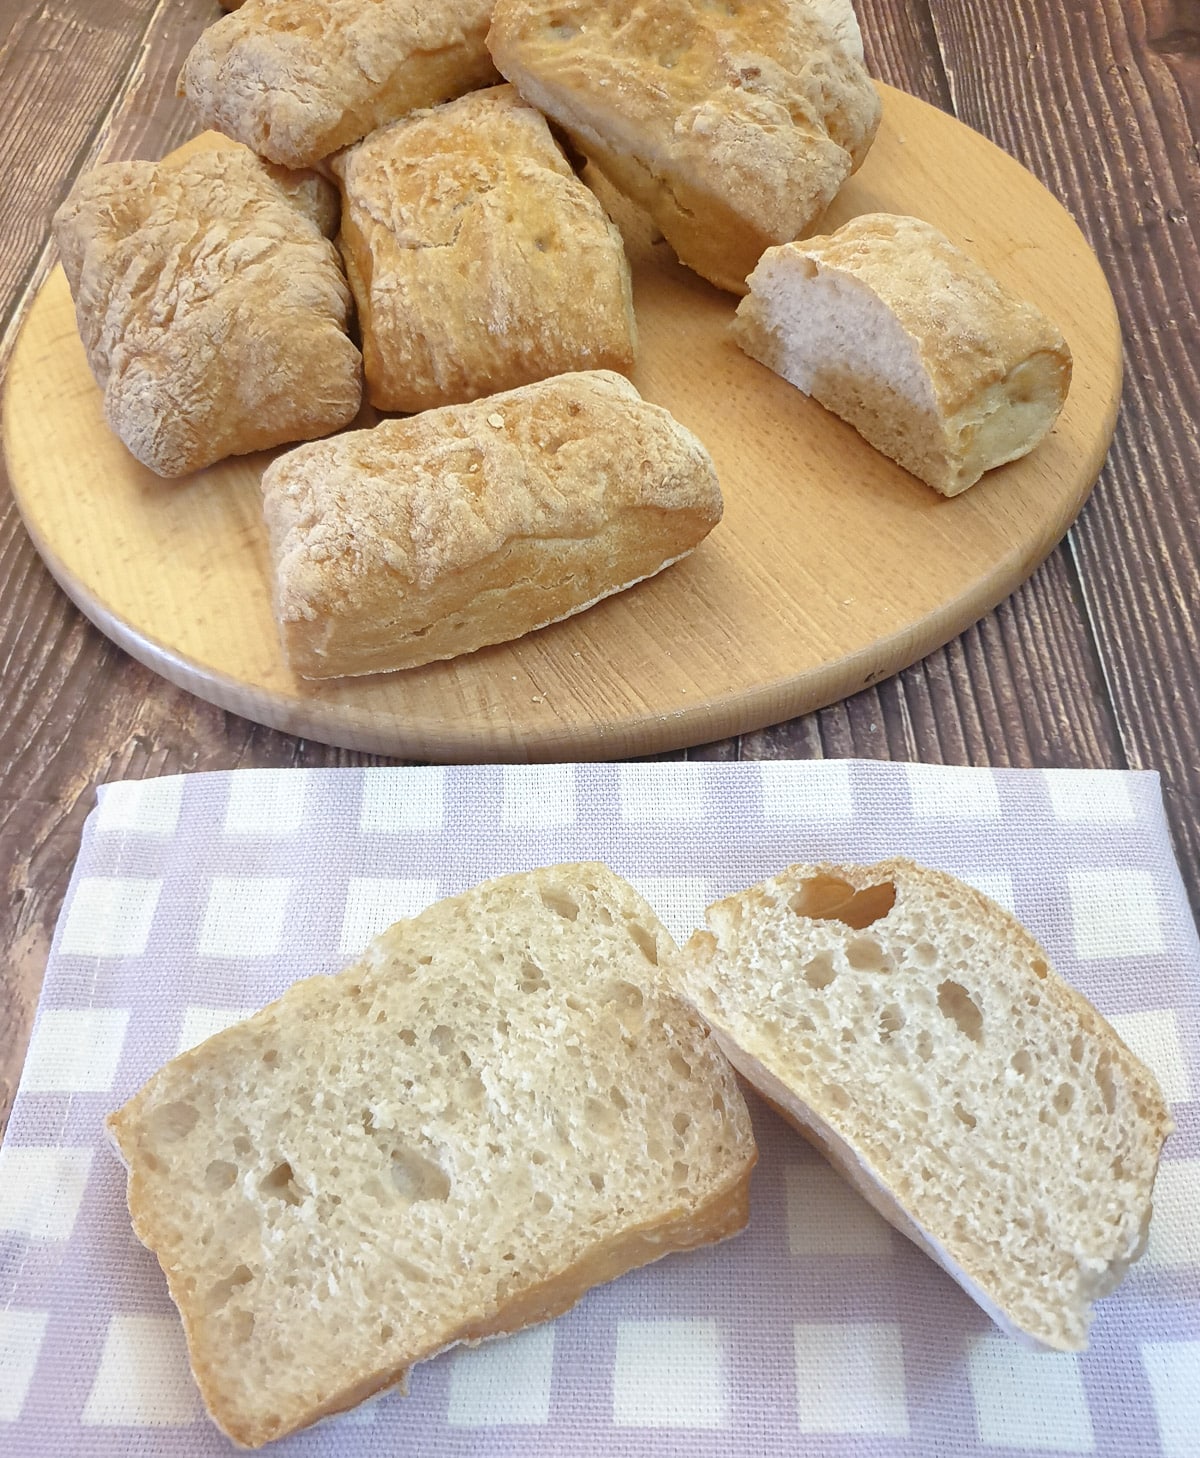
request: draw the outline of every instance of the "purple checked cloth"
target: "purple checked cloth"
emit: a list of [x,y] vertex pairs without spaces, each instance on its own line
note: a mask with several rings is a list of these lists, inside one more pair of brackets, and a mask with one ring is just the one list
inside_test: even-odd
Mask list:
[[1148,1253],[1100,1311],[1085,1355],[1035,1354],[1002,1336],[950,1279],[864,1205],[785,1124],[750,1097],[761,1150],[748,1232],[716,1248],[668,1258],[594,1291],[562,1319],[504,1340],[454,1350],[415,1369],[409,1388],[274,1446],[285,1455],[567,1455],[950,1455],[1098,1453],[1120,1458],[1200,1456],[1200,964],[1196,934],[1167,834],[1156,775],[1141,773],[977,770],[850,761],[231,772],[106,785],[89,820],[52,951],[30,1049],[0,1165],[0,1453],[10,1458],[152,1454],[189,1458],[232,1451],[204,1414],[185,1362],[181,1329],[154,1258],[133,1238],[124,1202],[124,1173],[101,1134],[102,1120],[168,1058],[273,998],[294,979],[339,968],[390,922],[496,874],[564,860],[602,859],[638,886],[680,940],[702,921],[704,905],[801,859],[872,860],[898,853],[956,873],[1015,911],[1047,946],[1058,969],[1091,999],[1158,1076],[1179,1128],[1166,1147]]

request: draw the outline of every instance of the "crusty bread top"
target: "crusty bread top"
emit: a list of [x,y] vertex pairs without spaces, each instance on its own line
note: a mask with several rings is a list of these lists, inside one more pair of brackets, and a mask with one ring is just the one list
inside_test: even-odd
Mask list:
[[590,537],[620,510],[693,511],[715,524],[722,514],[720,493],[710,459],[702,444],[660,407],[644,402],[630,381],[610,371],[567,374],[474,402],[393,420],[288,453],[272,463],[263,476],[264,504],[277,572],[279,619],[319,619],[360,598],[364,579],[383,574],[394,594],[427,589],[446,576],[468,570],[514,539]]
[[670,194],[709,195],[731,210],[767,242],[795,238],[823,211],[846,177],[864,158],[880,121],[880,99],[861,65],[840,45],[825,22],[803,0],[769,0],[745,6],[695,6],[691,0],[497,0],[487,41],[499,68],[531,102],[550,115],[617,185],[629,188],[640,175],[634,196],[655,215],[668,238],[686,227]]
[[1113,1287],[1144,1248],[1156,1164],[1172,1120],[1154,1079],[1086,999],[1055,974],[1042,947],[1010,913],[952,876],[894,859],[872,866],[800,865],[708,908],[708,931],[696,932],[672,967],[673,981],[710,1024],[734,1064],[820,1144],[885,1216],[926,1247],[1002,1324],[1049,1348],[1078,1349],[1086,1343],[1091,1301]]
[[261,155],[290,167],[308,166],[410,110],[439,102],[498,79],[485,47],[491,0],[269,0],[246,0],[235,12],[223,17],[203,33],[184,63],[179,84],[203,122],[245,142]]
[[255,1446],[359,1401],[450,1343],[517,1329],[565,1310],[591,1285],[662,1255],[731,1235],[745,1223],[747,1181],[757,1153],[736,1080],[700,1022],[662,983],[659,967],[677,948],[646,902],[604,865],[555,866],[489,882],[389,929],[346,971],[297,983],[281,1000],[166,1065],[107,1123],[129,1168],[129,1203],[136,1233],[157,1255],[183,1317],[193,1369],[214,1419],[239,1443]]
[[935,396],[938,411],[950,416],[987,386],[1003,379],[1015,364],[1043,352],[1059,357],[1069,380],[1071,354],[1061,332],[1041,310],[1004,286],[994,275],[932,225],[915,217],[881,213],[859,215],[833,233],[786,244],[764,256],[759,266],[764,281],[779,260],[804,270],[828,273],[869,289],[915,342]]
[[841,45],[861,64],[864,60],[863,38],[852,0],[806,0],[810,6],[829,27]]
[[337,225],[337,190],[316,174],[284,174],[239,145],[228,143],[157,162],[136,161],[109,163],[83,175],[54,217],[55,235],[75,302],[78,327],[94,374],[103,388],[110,423],[137,458],[163,476],[179,476],[229,455],[309,438],[348,424],[358,411],[361,392],[360,356],[346,332],[351,299],[335,248],[323,233]]
[[621,236],[592,192],[574,174],[540,113],[522,101],[513,87],[503,84],[413,114],[375,132],[330,162],[345,197],[340,244],[358,304],[369,397],[379,409],[411,412],[469,400],[569,370],[633,368],[635,331],[629,271]]

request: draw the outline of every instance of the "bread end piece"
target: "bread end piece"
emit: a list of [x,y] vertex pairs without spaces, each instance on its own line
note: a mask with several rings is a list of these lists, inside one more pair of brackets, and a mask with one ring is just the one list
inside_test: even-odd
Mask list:
[[744,1226],[756,1145],[735,1076],[698,1017],[665,986],[660,969],[678,948],[647,903],[607,867],[585,862],[504,877],[442,902],[385,932],[346,971],[297,983],[276,1003],[166,1064],[107,1123],[129,1172],[128,1202],[136,1234],[157,1256],[182,1317],[193,1371],[213,1420],[239,1445],[253,1448],[342,1410],[399,1381],[410,1366],[454,1344],[512,1332],[565,1311],[591,1287],[661,1256],[725,1238]]
[[309,679],[404,669],[468,653],[559,621],[659,571],[693,551],[720,519],[723,503],[711,459],[699,440],[616,372],[592,371],[561,375],[494,396],[353,432],[280,457],[266,470],[262,485],[275,577],[275,603],[286,659],[295,672]]
[[708,909],[708,930],[695,933],[669,971],[676,987],[707,1021],[733,1066],[836,1165],[880,1214],[942,1265],[1004,1330],[1042,1348],[1072,1351],[1085,1347],[1093,1302],[1114,1288],[1145,1248],[1157,1160],[1173,1122],[1156,1082],[1091,1004],[1053,972],[1043,948],[1011,914],[951,875],[894,859],[871,866],[800,865]]
[[1071,354],[1061,332],[1040,310],[1006,290],[992,275],[928,223],[901,215],[869,214],[855,218],[834,233],[769,248],[748,280],[750,292],[739,306],[731,331],[740,348],[850,423],[871,444],[945,496],[958,495],[992,469],[1030,453],[1050,431],[1065,402],[1071,378]]

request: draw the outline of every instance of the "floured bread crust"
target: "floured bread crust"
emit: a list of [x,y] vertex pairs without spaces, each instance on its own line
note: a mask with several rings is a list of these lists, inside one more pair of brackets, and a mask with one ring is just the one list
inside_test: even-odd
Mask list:
[[240,146],[225,145],[177,159],[110,163],[83,176],[54,218],[55,234],[75,302],[78,325],[92,371],[102,388],[108,423],[136,458],[161,476],[179,477],[227,457],[331,433],[352,421],[361,403],[361,359],[346,331],[351,301],[335,248],[323,233],[336,225],[336,192],[323,178],[282,174]]
[[693,550],[721,517],[721,497],[710,459],[702,444],[661,408],[644,402],[629,381],[609,371],[562,375],[479,401],[394,420],[277,458],[263,476],[264,503],[274,567],[275,603],[286,659],[298,674],[313,679],[409,668],[511,639],[577,612],[646,577]]
[[696,5],[690,0],[599,0],[497,0],[488,41],[497,66],[525,98],[558,123],[613,184],[648,210],[682,261],[722,288],[744,294],[746,277],[768,246],[799,237],[812,225],[866,155],[882,114],[879,97],[861,64],[839,44],[829,26],[803,0],[766,0],[753,6]]
[[178,84],[204,123],[240,140],[264,157],[291,167],[307,167],[413,109],[436,104],[498,79],[485,45],[491,0],[249,0],[205,31],[186,59]]
[[592,192],[573,174],[542,116],[506,85],[484,90],[399,120],[337,156],[331,164],[345,195],[340,242],[358,309],[369,398],[378,409],[410,412],[462,402],[571,370],[604,369],[627,371],[634,365],[635,332],[629,271],[620,234]]
[[741,348],[853,425],[870,443],[948,497],[967,489],[986,471],[1027,454],[1046,436],[1061,411],[1071,379],[1071,353],[1060,331],[1037,307],[1017,297],[940,232],[918,218],[871,213],[853,219],[833,234],[784,245],[767,252],[749,280],[750,294],[740,305],[731,331]]

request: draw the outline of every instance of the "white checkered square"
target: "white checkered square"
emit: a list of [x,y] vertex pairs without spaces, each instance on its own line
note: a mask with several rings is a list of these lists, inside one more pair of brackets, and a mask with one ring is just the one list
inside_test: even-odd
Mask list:
[[115,877],[84,877],[78,882],[67,909],[58,944],[59,954],[98,957],[137,956],[145,950],[161,889],[159,880]]
[[961,879],[1012,913],[1015,908],[1015,893],[1011,875],[1003,872],[971,872],[961,871],[959,874]]
[[980,1337],[968,1353],[968,1377],[976,1412],[977,1429],[981,1443],[988,1447],[1087,1453],[1094,1450],[1094,1435],[1078,1357],[1074,1354],[1027,1350],[1003,1335]]
[[705,808],[702,786],[695,767],[686,762],[667,761],[641,764],[620,764],[618,772],[619,793],[622,819],[627,823],[651,824],[660,823],[695,823],[703,820]]
[[17,1233],[37,1241],[66,1241],[71,1236],[90,1172],[93,1151],[86,1147],[31,1146],[19,1147],[6,1144],[0,1147],[0,1230]]
[[278,950],[281,944],[286,906],[292,883],[289,878],[263,877],[215,877],[211,883],[197,948],[199,955],[207,957],[242,957],[270,955]]
[[413,917],[437,900],[439,884],[436,879],[412,878],[352,878],[348,884],[340,940],[340,952],[355,955],[363,951],[373,938],[399,920]]
[[764,761],[759,765],[764,815],[767,820],[794,820],[841,821],[851,819],[854,810],[850,779],[849,765],[844,762],[823,762],[818,765],[794,761]]
[[35,1026],[21,1079],[22,1093],[103,1092],[111,1088],[122,1053],[129,1015],[125,1009],[44,1010]]
[[572,826],[576,823],[575,768],[572,764],[508,765],[503,770],[502,824],[506,827],[548,829]]
[[1143,1344],[1141,1351],[1143,1364],[1151,1388],[1163,1458],[1195,1458],[1200,1441],[1200,1341],[1186,1341]]
[[1169,1103],[1184,1102],[1192,1097],[1190,1080],[1181,1040],[1176,1012],[1172,1009],[1158,1009],[1111,1016],[1109,1020],[1121,1038],[1136,1056],[1151,1069],[1159,1083],[1164,1096]]
[[184,1007],[176,1053],[185,1052],[225,1029],[251,1016],[260,1009],[254,1006],[242,1007],[216,1007],[191,1005]]
[[440,767],[396,768],[367,768],[363,772],[359,827],[361,831],[399,834],[412,831],[439,829],[444,820],[444,769]]
[[1121,774],[1102,770],[1045,769],[1043,774],[1055,817],[1062,821],[1089,824],[1130,823],[1136,817],[1127,781]]
[[11,1308],[0,1309],[0,1423],[15,1423],[19,1418],[38,1363],[48,1319],[48,1311]]
[[84,1426],[121,1426],[164,1427],[189,1425],[200,1416],[200,1397],[189,1370],[182,1327],[176,1316],[115,1315],[109,1321],[99,1367],[80,1420]]
[[909,763],[905,767],[913,813],[919,819],[1000,820],[1001,812],[996,780],[989,769]]
[[184,782],[182,776],[166,776],[142,781],[121,781],[100,787],[95,825],[103,832],[131,832],[161,836],[170,835],[175,830],[181,809]]
[[715,1322],[695,1320],[689,1321],[619,1321],[613,1377],[613,1423],[620,1427],[721,1429],[727,1425],[728,1401],[724,1354]]
[[308,770],[303,769],[244,769],[229,775],[229,793],[224,821],[224,833],[233,836],[283,837],[293,834],[303,825],[309,782]]
[[1145,1260],[1151,1265],[1169,1267],[1192,1265],[1200,1268],[1200,1158],[1166,1159],[1159,1166],[1153,1193],[1153,1211]]
[[634,876],[629,878],[632,885],[650,904],[675,940],[683,944],[695,930],[705,925],[704,912],[709,901],[708,884],[703,878],[689,877],[660,877]]
[[814,1160],[789,1165],[785,1171],[789,1249],[794,1256],[850,1255],[857,1256],[887,1256],[892,1250],[890,1227],[827,1162]]
[[1068,890],[1073,926],[1075,954],[1081,961],[1158,954],[1164,950],[1157,893],[1152,876],[1148,871],[1130,867],[1119,869],[1100,869],[1070,872],[1068,876]]
[[794,1326],[797,1422],[801,1432],[901,1436],[909,1432],[907,1399],[900,1327],[889,1323],[803,1323]]
[[548,1422],[554,1359],[555,1327],[546,1323],[494,1342],[486,1343],[473,1350],[461,1348],[456,1351],[450,1375],[447,1425],[470,1428],[515,1425],[542,1425]]

